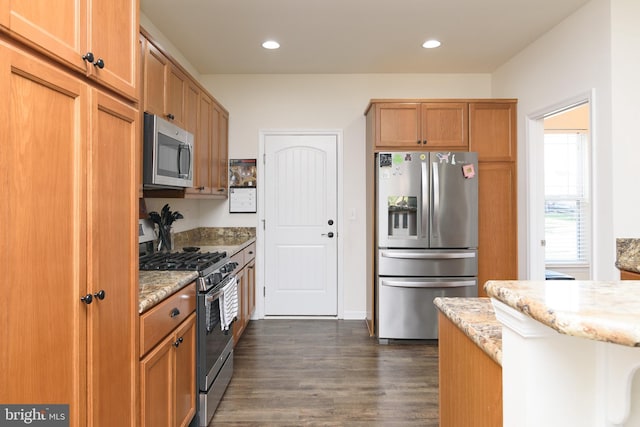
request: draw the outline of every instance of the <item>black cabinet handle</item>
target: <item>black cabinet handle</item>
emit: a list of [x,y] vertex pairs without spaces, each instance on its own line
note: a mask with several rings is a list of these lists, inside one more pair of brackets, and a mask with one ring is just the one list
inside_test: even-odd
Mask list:
[[93,299],[93,296],[90,294],[88,294],[84,296],[79,299],[84,302],[84,303],[88,305],[92,303]]
[[183,337],[181,337],[177,339],[173,344],[176,348],[184,341]]
[[173,308],[171,312],[170,313],[170,317],[172,317],[172,318],[177,316],[180,315],[180,312],[178,308]]
[[94,62],[94,56],[92,52],[88,52],[81,58],[85,61],[92,63]]
[[101,290],[94,294],[94,297],[98,299],[99,300],[104,300],[105,296],[105,291],[103,290]]
[[167,118],[171,120],[174,120],[175,118],[176,117],[172,114],[170,113],[166,115]]
[[103,60],[104,59],[100,58],[98,60],[93,63],[93,65],[100,69],[103,69],[105,65]]

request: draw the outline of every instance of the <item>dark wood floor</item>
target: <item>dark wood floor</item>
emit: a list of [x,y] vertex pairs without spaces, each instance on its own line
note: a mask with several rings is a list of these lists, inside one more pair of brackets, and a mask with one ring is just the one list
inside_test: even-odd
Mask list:
[[252,320],[235,349],[234,376],[209,426],[438,426],[438,357],[436,344],[399,344],[379,345],[375,339],[369,337],[364,321],[336,320]]

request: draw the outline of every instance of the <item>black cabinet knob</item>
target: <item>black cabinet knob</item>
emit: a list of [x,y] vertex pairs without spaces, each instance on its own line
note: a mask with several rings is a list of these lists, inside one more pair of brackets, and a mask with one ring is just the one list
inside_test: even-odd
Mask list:
[[84,296],[79,299],[84,302],[84,303],[88,305],[92,303],[93,299],[93,296],[90,294],[88,294]]
[[101,290],[94,294],[94,297],[98,299],[99,300],[104,300],[105,296],[105,291],[103,290]]
[[100,69],[103,69],[105,65],[103,60],[104,59],[100,58],[98,60],[93,63],[93,65]]
[[170,313],[170,317],[175,317],[181,314],[178,308],[173,308]]
[[92,52],[88,52],[81,58],[85,61],[92,63],[94,62],[94,56]]
[[176,117],[172,114],[170,113],[166,115],[167,118],[171,120],[174,120],[175,118]]

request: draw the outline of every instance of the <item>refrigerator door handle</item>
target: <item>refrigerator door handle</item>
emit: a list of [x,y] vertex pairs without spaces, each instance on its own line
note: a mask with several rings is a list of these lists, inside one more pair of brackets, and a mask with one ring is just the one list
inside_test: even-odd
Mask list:
[[396,281],[385,279],[381,279],[381,285],[384,286],[396,287],[405,288],[447,288],[460,287],[475,286],[476,284],[475,280],[455,281]]
[[439,186],[439,170],[437,162],[433,162],[432,165],[433,178],[432,176],[433,184],[433,208],[431,220],[431,228],[432,238],[439,239],[439,209],[440,205]]
[[422,210],[420,214],[421,216],[421,237],[425,239],[427,238],[427,229],[428,225],[427,220],[428,219],[429,199],[428,174],[427,163],[423,161],[421,164],[421,184]]
[[387,251],[381,250],[380,255],[387,258],[408,259],[427,259],[431,260],[438,259],[452,259],[475,258],[477,253],[473,252],[443,253],[435,253],[405,252]]

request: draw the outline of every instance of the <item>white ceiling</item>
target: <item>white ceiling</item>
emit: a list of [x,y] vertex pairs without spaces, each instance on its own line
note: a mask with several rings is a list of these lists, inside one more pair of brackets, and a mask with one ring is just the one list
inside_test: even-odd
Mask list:
[[[589,0],[263,0],[140,0],[141,10],[201,74],[285,73],[486,73],[494,70]],[[282,46],[273,52],[263,49],[260,44],[267,39],[276,39]],[[421,44],[429,38],[437,38],[443,43],[439,49],[422,49]]]

